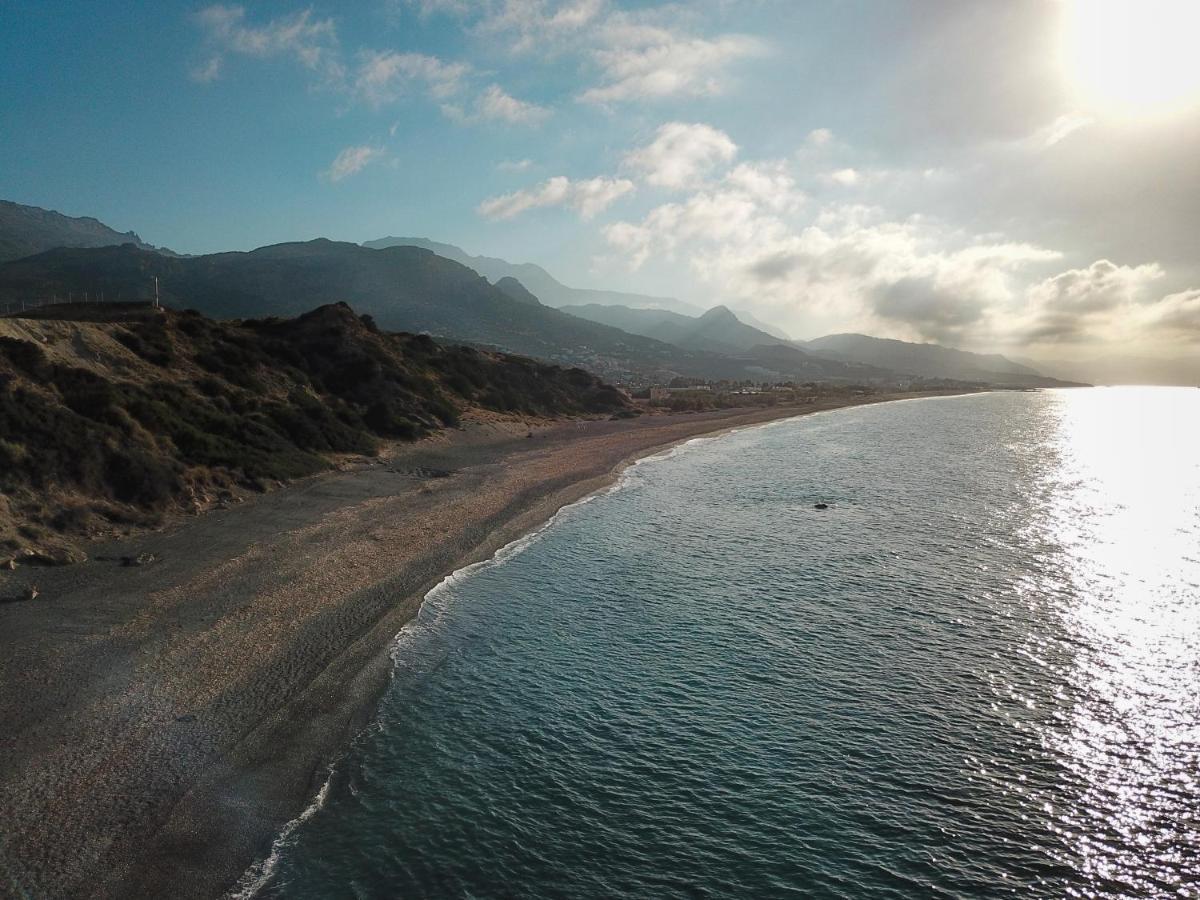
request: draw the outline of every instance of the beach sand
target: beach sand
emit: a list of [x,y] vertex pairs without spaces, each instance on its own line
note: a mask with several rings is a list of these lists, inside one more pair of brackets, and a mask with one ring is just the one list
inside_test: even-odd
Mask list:
[[[378,460],[360,463],[123,542],[91,548],[91,561],[77,566],[0,573],[0,597],[15,596],[35,581],[42,595],[33,601],[0,604],[0,894],[21,897],[149,898],[222,896],[317,792],[332,761],[371,717],[390,672],[389,644],[432,587],[451,571],[483,558],[549,519],[556,510],[610,483],[625,462],[694,436],[840,406],[914,395],[824,399],[804,406],[641,417],[635,420],[538,423],[531,439],[518,423],[473,419],[465,428],[394,449]],[[148,566],[123,567],[117,559],[145,552],[157,556]]]

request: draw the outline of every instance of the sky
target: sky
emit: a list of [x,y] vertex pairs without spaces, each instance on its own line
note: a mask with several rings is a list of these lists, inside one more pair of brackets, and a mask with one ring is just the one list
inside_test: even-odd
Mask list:
[[848,330],[1042,358],[1085,360],[1114,354],[1195,359],[1200,352],[1200,60],[1191,45],[1200,29],[1200,5],[1190,0],[711,0],[674,3],[604,0],[395,0],[232,3],[8,2],[0,13],[0,197],[101,221],[181,252],[202,253],[319,237],[358,241],[393,235],[429,237],[481,254],[540,263],[567,284],[672,295],[701,307],[727,302],[803,337]]

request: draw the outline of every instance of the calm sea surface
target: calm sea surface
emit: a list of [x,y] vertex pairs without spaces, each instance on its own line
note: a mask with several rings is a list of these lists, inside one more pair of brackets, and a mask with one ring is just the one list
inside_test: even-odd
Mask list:
[[250,875],[262,898],[956,897],[1200,897],[1200,390],[1158,388],[976,395],[843,410],[699,441],[630,469],[616,490],[568,510],[526,546],[440,587],[396,644],[396,676],[378,718],[335,768],[320,804],[283,836],[271,861]]

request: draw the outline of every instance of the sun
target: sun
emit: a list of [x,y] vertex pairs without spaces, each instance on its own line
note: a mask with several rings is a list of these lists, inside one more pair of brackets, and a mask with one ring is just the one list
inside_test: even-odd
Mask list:
[[1130,114],[1151,114],[1189,107],[1200,100],[1200,0],[1066,0],[1062,48],[1064,68],[1084,102],[1101,110]]

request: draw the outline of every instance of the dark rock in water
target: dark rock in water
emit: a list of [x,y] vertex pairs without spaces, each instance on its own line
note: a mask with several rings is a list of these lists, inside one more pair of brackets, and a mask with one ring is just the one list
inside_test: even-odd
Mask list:
[[828,503],[818,503],[814,504],[814,509],[821,510],[825,510],[829,508]]
[[155,554],[147,552],[143,552],[133,556],[121,556],[121,564],[126,567],[134,567],[146,565],[154,562],[158,559]]
[[0,563],[0,569],[7,570],[11,571],[16,569],[17,567],[15,559],[10,558]]
[[191,723],[196,721],[197,717],[193,714],[183,714],[175,717],[175,721],[179,723]]

